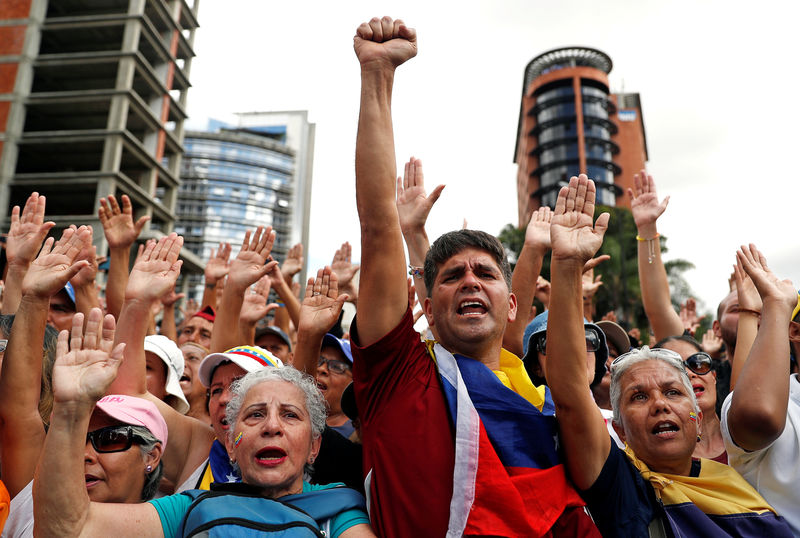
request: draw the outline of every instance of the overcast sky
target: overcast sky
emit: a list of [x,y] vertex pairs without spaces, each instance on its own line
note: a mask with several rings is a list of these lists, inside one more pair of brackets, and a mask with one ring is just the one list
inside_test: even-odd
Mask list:
[[659,230],[670,238],[668,259],[679,256],[697,264],[686,276],[696,295],[711,311],[725,294],[737,246],[755,241],[776,273],[800,286],[798,143],[797,23],[800,9],[795,2],[620,1],[487,1],[437,2],[324,1],[204,0],[200,4],[188,108],[191,128],[204,128],[208,118],[230,119],[234,112],[306,109],[316,126],[309,270],[328,263],[341,241],[352,241],[356,259],[360,250],[354,190],[354,151],[359,91],[359,69],[351,44],[358,23],[383,14],[402,19],[419,32],[419,55],[399,69],[395,82],[394,115],[398,170],[411,154],[423,160],[427,186],[448,185],[429,218],[428,231],[432,239],[469,221],[469,226],[496,234],[508,223],[516,221],[516,166],[513,159],[524,68],[532,58],[549,49],[569,45],[583,45],[601,49],[612,58],[611,91],[640,92],[649,153],[648,169],[656,178],[660,196],[672,196],[667,212],[659,221]]

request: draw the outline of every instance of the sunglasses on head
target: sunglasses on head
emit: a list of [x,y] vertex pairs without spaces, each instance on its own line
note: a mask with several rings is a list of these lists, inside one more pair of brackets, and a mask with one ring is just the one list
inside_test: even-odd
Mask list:
[[686,368],[698,375],[704,375],[710,372],[712,369],[713,360],[706,352],[697,352],[686,359],[683,363]]
[[327,365],[328,370],[333,373],[339,374],[343,374],[349,370],[350,370],[350,365],[341,361],[333,359],[329,359],[322,356],[319,356],[318,367],[325,365]]
[[[586,352],[597,352],[600,346],[600,337],[594,329],[590,328],[586,328],[585,330]],[[536,342],[536,347],[539,352],[546,355],[546,334],[540,337]]]
[[[677,352],[662,348],[651,348],[649,351],[652,357],[673,360],[682,361],[681,357]],[[619,366],[623,362],[631,357],[638,356],[641,350],[636,348],[620,355],[611,362],[610,370],[613,372],[615,368]]]
[[87,433],[87,441],[90,441],[94,449],[98,453],[107,453],[122,452],[130,449],[135,439],[139,441],[144,441],[141,437],[135,434],[131,426],[109,426]]

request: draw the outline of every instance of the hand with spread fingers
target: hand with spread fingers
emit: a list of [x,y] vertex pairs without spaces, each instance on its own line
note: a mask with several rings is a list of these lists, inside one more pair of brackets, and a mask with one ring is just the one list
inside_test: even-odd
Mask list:
[[318,270],[316,277],[308,280],[305,294],[300,311],[300,322],[297,331],[303,331],[307,333],[323,335],[336,323],[341,312],[344,302],[348,299],[346,294],[339,294],[338,277],[328,265],[324,268]]
[[302,243],[297,243],[289,249],[283,263],[280,268],[283,277],[289,281],[298,273],[302,270],[304,261],[303,252],[303,247]]
[[659,203],[655,183],[652,175],[647,174],[645,170],[641,170],[639,174],[634,174],[634,189],[628,189],[628,194],[631,199],[631,211],[640,236],[649,238],[656,234],[655,228],[657,219],[663,214],[666,209],[669,202],[669,195]]
[[133,211],[130,198],[124,193],[121,197],[122,205],[121,209],[114,195],[100,199],[100,207],[98,211],[98,217],[103,227],[105,236],[110,248],[129,248],[139,236],[145,224],[150,220],[150,216],[142,216],[134,223],[133,218]]
[[56,356],[52,377],[54,400],[58,403],[83,403],[92,405],[105,394],[107,389],[115,378],[122,358],[125,344],[119,344],[114,348],[115,322],[112,315],[103,316],[99,308],[90,310],[84,333],[84,314],[78,313],[74,316],[71,331],[62,330],[58,337]]
[[700,319],[697,314],[696,303],[693,298],[688,298],[681,306],[679,314],[680,318],[683,323],[684,329],[694,336],[696,331],[700,324]]
[[270,311],[279,307],[278,303],[267,303],[268,298],[271,287],[269,276],[263,276],[250,288],[249,292],[245,294],[240,314],[240,323],[244,323],[248,325],[254,325],[266,316]]
[[553,213],[549,206],[543,206],[532,213],[529,223],[526,229],[525,240],[525,244],[543,253],[549,252],[551,248],[550,229],[550,225]]
[[580,261],[581,267],[592,258],[602,244],[603,238],[608,226],[609,214],[603,212],[593,224],[595,201],[595,185],[584,173],[577,177],[571,177],[568,187],[562,187],[558,197],[554,214],[551,221],[551,228],[550,232],[554,259]]
[[138,255],[130,274],[125,294],[126,302],[132,300],[145,301],[148,305],[157,301],[171,290],[173,290],[183,262],[178,259],[183,242],[183,238],[172,232],[169,236],[162,237],[158,242],[152,240],[140,246]]
[[206,265],[204,273],[206,286],[211,286],[216,285],[216,283],[227,275],[229,270],[229,261],[231,250],[231,245],[225,242],[221,242],[216,250],[212,249],[209,260]]
[[331,270],[337,277],[340,289],[348,294],[350,300],[354,299],[357,295],[357,286],[354,280],[355,275],[360,270],[360,265],[352,263],[351,259],[352,253],[352,248],[349,242],[344,242],[336,252],[330,266]]
[[81,260],[79,256],[89,232],[85,226],[76,229],[68,228],[64,230],[61,237],[57,242],[52,238],[47,239],[39,255],[33,262],[28,270],[22,283],[22,289],[23,295],[30,295],[48,299],[64,287],[70,279],[89,263],[85,260]]
[[400,220],[401,231],[405,234],[424,229],[429,214],[433,206],[439,198],[445,186],[441,184],[435,187],[429,195],[426,193],[421,159],[412,157],[405,165],[403,177],[397,177],[397,196],[396,203]]
[[44,222],[46,198],[34,191],[28,198],[21,213],[19,206],[14,206],[11,215],[11,222],[5,245],[7,259],[9,264],[30,264],[35,257],[48,233],[55,223],[51,221]]
[[235,258],[231,260],[226,287],[231,286],[233,291],[243,292],[278,265],[277,262],[266,263],[275,240],[276,235],[272,228],[259,226],[255,232],[247,231],[244,238],[239,252]]

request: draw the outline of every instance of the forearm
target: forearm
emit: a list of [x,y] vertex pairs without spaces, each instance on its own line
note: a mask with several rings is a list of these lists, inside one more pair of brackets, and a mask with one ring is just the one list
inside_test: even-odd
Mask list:
[[201,301],[200,310],[201,310],[206,306],[210,306],[216,310],[218,305],[217,304],[217,288],[222,285],[220,280],[219,282],[211,283],[207,282],[204,286],[203,296]]
[[559,419],[559,430],[566,454],[567,466],[577,486],[581,489],[586,489],[594,483],[601,470],[610,446],[609,436],[598,407],[593,400],[588,386],[586,366],[585,331],[583,326],[582,291],[583,264],[578,260],[561,261],[554,258],[551,265],[552,289],[547,333],[559,336],[547,339],[547,357],[543,365]]
[[96,286],[94,280],[90,283],[79,286],[74,286],[76,305],[76,312],[82,312],[88,319],[88,315],[92,308],[102,308],[100,303]]
[[298,299],[294,294],[291,288],[291,286],[284,281],[282,281],[275,286],[274,285],[275,292],[283,303],[287,314],[292,323],[297,327],[299,323],[300,311],[301,305]]
[[49,299],[23,296],[14,322],[3,362],[0,378],[0,444],[2,469],[0,473],[12,499],[32,479],[45,437],[44,426],[38,409],[42,371],[42,350]]
[[360,290],[361,300],[357,315],[360,339],[363,345],[369,345],[390,331],[402,318],[408,306],[408,299],[402,239],[395,201],[396,175],[396,163],[391,112],[391,93],[395,69],[386,67],[369,69],[362,68],[361,102],[356,149],[356,198],[361,228],[362,254],[362,276]]
[[739,376],[750,353],[758,332],[758,317],[752,313],[748,312],[740,311],[738,318],[736,344],[735,350],[731,365],[732,369],[730,383],[730,390],[733,391]]
[[645,240],[637,240],[638,254],[638,268],[641,288],[642,300],[646,315],[654,332],[656,340],[683,333],[683,324],[680,318],[673,308],[671,302],[669,284],[665,268],[661,256],[660,241],[655,223],[638,228],[638,237]]
[[177,330],[175,320],[175,304],[173,304],[164,306],[160,330],[160,334],[174,341],[177,341]]
[[273,324],[278,327],[286,333],[289,334],[290,330],[290,318],[287,309],[284,307],[279,307],[275,312],[273,320]]
[[787,371],[789,348],[787,333],[788,321],[791,311],[786,304],[776,300],[765,299],[762,307],[761,324],[747,360],[742,367],[736,385],[728,416],[730,431],[737,445],[746,450],[751,451],[766,447],[782,433],[785,423],[788,403],[790,378]]
[[521,357],[523,353],[524,344],[523,340],[524,330],[527,325],[536,289],[537,280],[541,270],[545,251],[537,248],[533,245],[524,244],[512,276],[512,291],[517,298],[518,308],[516,319],[508,325],[504,334],[503,343],[504,348]]
[[41,459],[37,468],[33,488],[35,535],[40,536],[80,536],[88,518],[90,502],[85,485],[83,462],[86,435],[93,405],[87,404],[73,404],[69,406],[56,404]]
[[214,353],[221,352],[239,345],[238,338],[239,332],[238,328],[239,314],[241,310],[245,293],[247,288],[241,289],[228,282],[224,289],[222,296],[221,303],[217,311],[212,332],[210,347],[210,352]]
[[130,247],[118,248],[109,249],[109,270],[105,293],[106,297],[106,308],[108,313],[113,315],[117,321],[119,319],[124,300],[124,294],[127,283],[129,273],[130,257]]
[[13,314],[18,310],[22,295],[22,283],[29,267],[30,263],[10,263],[8,266],[3,294],[2,308],[0,310],[4,315],[9,314]]
[[324,334],[317,331],[311,331],[300,328],[297,334],[297,345],[294,351],[294,364],[296,368],[312,376],[315,376],[320,354]]
[[[411,230],[402,230],[404,240],[408,251],[409,265],[413,267],[424,268],[425,258],[430,247],[430,242],[424,227],[423,228]],[[424,278],[418,278],[414,275],[414,282],[417,298],[421,305],[427,296],[427,290],[425,285]]]
[[238,331],[239,329],[239,336],[238,338],[240,345],[254,345],[255,336],[256,328],[256,322],[252,322],[244,320],[240,317]]
[[107,392],[111,394],[126,394],[140,396],[146,394],[146,364],[144,348],[144,339],[147,334],[151,305],[150,301],[128,300],[123,306],[118,323],[116,324],[115,345],[119,343],[125,343],[124,358],[119,368],[117,376]]

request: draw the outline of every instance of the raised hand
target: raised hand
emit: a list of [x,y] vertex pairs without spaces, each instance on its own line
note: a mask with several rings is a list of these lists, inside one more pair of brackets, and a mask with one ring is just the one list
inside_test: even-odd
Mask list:
[[324,268],[318,270],[316,277],[308,279],[305,296],[301,305],[298,330],[307,334],[320,335],[326,334],[336,322],[341,312],[343,305],[347,298],[345,294],[339,295],[338,278],[328,265]]
[[160,302],[164,307],[168,307],[173,306],[176,302],[185,297],[185,293],[176,293],[174,287],[166,293],[160,297]]
[[431,209],[440,196],[445,186],[441,184],[434,188],[430,195],[425,194],[424,177],[421,160],[412,157],[405,165],[403,178],[397,177],[397,193],[396,204],[399,216],[401,230],[405,233],[419,230],[423,230]]
[[550,225],[553,214],[551,210],[548,206],[543,206],[532,213],[529,223],[526,229],[525,239],[525,243],[535,248],[544,253],[548,252],[551,248],[550,229]]
[[387,16],[380,19],[376,17],[367,22],[361,24],[357,29],[354,39],[354,49],[357,57],[362,67],[367,67],[373,64],[382,64],[388,67],[395,68],[416,55],[417,51],[416,31],[406,26],[400,19],[394,20]]
[[132,205],[128,196],[124,194],[121,197],[122,209],[113,195],[100,199],[100,207],[98,211],[98,217],[103,227],[105,236],[110,248],[129,248],[139,236],[146,222],[150,220],[150,216],[142,216],[134,224]]
[[180,272],[182,262],[178,259],[183,242],[183,238],[172,232],[170,235],[163,237],[156,242],[151,240],[145,245],[140,245],[138,256],[130,273],[125,293],[125,301],[136,300],[151,303],[157,301],[168,292],[173,289]]
[[245,294],[239,318],[241,322],[254,325],[268,314],[270,310],[276,309],[280,306],[276,303],[266,304],[270,290],[270,280],[268,276],[264,276]]
[[344,242],[336,252],[334,256],[330,267],[332,271],[338,279],[339,287],[344,288],[349,286],[360,268],[360,264],[353,264],[351,261],[352,248],[349,242]]
[[679,316],[683,324],[684,330],[688,331],[693,337],[700,324],[700,319],[697,314],[696,303],[693,298],[690,298],[681,305]]
[[303,246],[301,242],[292,246],[288,251],[280,270],[286,280],[291,280],[294,276],[302,270],[304,260],[303,253]]
[[96,247],[92,244],[93,240],[93,230],[91,226],[86,226],[89,235],[83,236],[83,244],[77,260],[86,260],[88,263],[70,280],[73,287],[78,288],[86,286],[94,285],[95,280],[98,269],[98,263],[96,253]]
[[747,246],[743,245],[737,253],[737,265],[747,273],[752,280],[764,304],[768,302],[780,302],[787,308],[789,313],[793,310],[797,303],[797,289],[789,279],[781,280],[768,268],[766,260],[762,253],[752,243]]
[[753,281],[741,265],[737,262],[733,267],[734,270],[733,277],[735,288],[737,292],[739,308],[741,310],[751,311],[760,313],[762,309],[762,301],[758,291]]
[[594,276],[593,269],[584,273],[582,277],[583,296],[585,300],[591,299],[603,284],[601,275]]
[[546,311],[549,307],[550,298],[551,290],[551,283],[546,279],[540,275],[539,275],[537,279],[535,294],[535,298],[540,301],[543,305]]
[[259,226],[253,234],[249,229],[245,235],[240,250],[235,259],[231,260],[226,287],[231,285],[235,289],[243,291],[256,282],[263,276],[277,267],[277,262],[271,262],[265,265],[267,259],[274,243],[276,235],[272,228]]
[[78,259],[89,231],[85,225],[79,228],[68,228],[64,230],[60,239],[56,242],[52,237],[47,239],[39,255],[30,266],[22,283],[22,294],[43,298],[49,298],[63,288],[71,278],[88,264],[87,260]]
[[723,340],[720,337],[716,336],[712,330],[707,330],[702,337],[701,346],[704,351],[713,357],[716,357],[720,352],[723,344]]
[[54,400],[59,403],[80,403],[93,404],[102,397],[116,376],[119,365],[122,359],[125,344],[113,345],[115,330],[115,322],[112,315],[103,316],[99,308],[93,308],[88,315],[85,334],[83,330],[84,314],[76,313],[73,320],[71,332],[64,330],[59,333],[56,350],[56,360],[53,368],[52,379]]
[[8,264],[30,264],[35,257],[50,229],[56,224],[52,221],[44,222],[46,200],[45,196],[40,196],[37,192],[33,192],[28,198],[21,213],[19,206],[13,206],[10,226],[5,247]]
[[229,259],[231,251],[231,245],[225,242],[221,242],[217,250],[212,249],[209,260],[205,268],[204,275],[206,285],[212,286],[227,275],[229,271]]
[[669,196],[659,203],[656,191],[656,186],[652,176],[647,174],[645,170],[641,170],[639,174],[634,174],[634,190],[628,189],[628,193],[631,199],[631,210],[636,225],[640,232],[647,231],[643,229],[649,226],[654,226],[659,216],[666,210],[669,200]]
[[569,186],[562,187],[559,193],[554,214],[551,221],[551,228],[550,233],[554,260],[574,260],[583,266],[599,249],[608,226],[609,214],[605,213],[601,214],[593,225],[596,192],[594,182],[588,178],[584,173],[577,177],[573,176],[570,180]]

